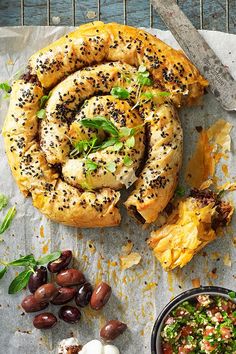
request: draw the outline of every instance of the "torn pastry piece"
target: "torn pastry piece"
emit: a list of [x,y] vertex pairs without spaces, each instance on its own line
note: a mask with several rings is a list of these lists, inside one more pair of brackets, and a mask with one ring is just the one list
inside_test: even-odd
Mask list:
[[194,255],[209,243],[216,239],[217,235],[217,228],[228,225],[231,220],[234,209],[230,203],[220,200],[212,191],[208,190],[201,191],[194,189],[187,198],[180,200],[178,204],[169,217],[166,224],[159,229],[152,232],[148,242],[149,246],[153,249],[154,254],[161,264],[164,269],[168,271],[178,267],[182,267],[190,261]]
[[207,129],[201,129],[195,151],[193,155],[189,161],[186,170],[186,175],[185,177],[187,184],[193,188],[204,189],[210,186],[214,181],[215,174],[217,165],[221,159],[227,157],[227,152],[229,152],[231,143],[230,132],[233,126],[228,122],[221,119],[217,121]]

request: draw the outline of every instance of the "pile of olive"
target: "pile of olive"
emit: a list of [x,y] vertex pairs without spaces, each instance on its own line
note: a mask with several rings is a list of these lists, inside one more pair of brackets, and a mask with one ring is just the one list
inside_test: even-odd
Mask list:
[[[80,270],[68,267],[72,259],[72,254],[71,250],[61,251],[61,256],[56,260],[48,263],[47,268],[43,266],[36,269],[29,279],[28,288],[31,293],[23,299],[21,306],[27,313],[40,311],[46,309],[50,303],[54,305],[63,305],[58,312],[59,318],[68,323],[75,323],[79,321],[81,317],[81,313],[79,307],[82,308],[90,304],[91,309],[99,310],[107,303],[111,295],[112,290],[110,286],[103,281],[93,289],[92,285],[86,281],[84,274]],[[112,340],[122,333],[128,327],[123,323],[117,320],[113,320],[108,322],[101,330],[100,335],[104,340]],[[49,312],[44,312],[35,316],[33,320],[34,327],[41,329],[45,329],[52,328],[57,322],[57,317],[53,314]],[[48,274],[47,269],[51,273],[55,273],[55,283],[48,281]],[[74,306],[65,305],[73,299],[78,307]]]

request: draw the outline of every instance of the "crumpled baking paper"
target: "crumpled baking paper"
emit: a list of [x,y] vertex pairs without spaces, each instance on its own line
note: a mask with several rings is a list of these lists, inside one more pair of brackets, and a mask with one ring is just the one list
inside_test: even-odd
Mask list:
[[[0,245],[0,259],[11,260],[32,252],[37,256],[60,249],[72,249],[76,258],[74,265],[82,270],[91,284],[103,280],[111,284],[113,291],[112,297],[101,313],[92,312],[89,308],[82,309],[82,320],[77,324],[69,325],[61,321],[52,330],[42,331],[33,328],[32,321],[34,314],[24,314],[19,305],[22,299],[28,292],[24,291],[17,295],[7,295],[8,284],[20,268],[10,270],[0,283],[0,353],[5,354],[38,354],[55,353],[59,341],[72,335],[76,336],[82,344],[94,338],[99,338],[99,329],[106,319],[119,319],[127,324],[130,329],[115,341],[122,354],[150,354],[150,341],[152,328],[157,315],[166,303],[177,294],[192,287],[192,282],[199,278],[202,285],[218,285],[235,289],[235,261],[236,257],[235,242],[236,227],[234,218],[230,227],[224,231],[224,235],[197,255],[184,269],[167,273],[163,271],[145,242],[150,233],[150,229],[144,229],[127,216],[125,209],[122,207],[123,218],[120,227],[103,229],[76,229],[53,223],[40,214],[31,204],[31,198],[25,199],[20,193],[12,177],[4,151],[2,135],[0,141],[0,191],[10,197],[10,205],[17,204],[17,214],[9,230],[2,235],[4,240]],[[73,29],[72,27],[9,27],[0,29],[0,82],[7,80],[26,65],[28,57],[33,53]],[[194,126],[208,127],[219,118],[227,119],[234,126],[236,113],[228,113],[221,108],[219,104],[211,94],[206,94],[200,106],[182,109],[180,114],[184,130],[184,157],[183,172],[189,158],[193,153],[198,135]],[[219,32],[204,31],[200,32],[236,78],[236,36]],[[133,252],[141,253],[142,259],[139,265],[126,270],[121,270],[119,257],[128,239],[134,243]],[[236,136],[236,132],[234,128],[231,133],[232,141],[232,152],[226,162],[229,168],[230,176],[236,176],[234,155]],[[150,32],[157,35],[172,46],[179,47],[170,32],[151,29]],[[0,128],[1,130],[8,105],[8,100],[0,99]],[[226,179],[218,168],[217,176],[222,185]],[[56,314],[60,307],[50,306],[47,310]],[[225,196],[234,202],[236,195],[234,191]],[[0,214],[0,220],[6,214],[4,209]],[[232,260],[224,266],[224,259]]]

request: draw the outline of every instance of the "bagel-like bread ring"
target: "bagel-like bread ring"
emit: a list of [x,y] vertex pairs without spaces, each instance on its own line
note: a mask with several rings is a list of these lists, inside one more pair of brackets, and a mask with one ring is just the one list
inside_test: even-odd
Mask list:
[[[69,158],[71,147],[67,134],[71,133],[70,124],[76,117],[76,110],[81,110],[80,106],[86,98],[95,104],[90,96],[102,94],[109,104],[114,103],[120,109],[122,102],[118,102],[109,95],[111,89],[116,86],[121,86],[130,92],[130,98],[122,105],[125,118],[124,128],[130,111],[136,119],[143,121],[141,131],[146,126],[148,138],[148,151],[146,163],[136,182],[134,191],[125,203],[130,214],[146,223],[154,221],[167,204],[171,197],[176,186],[182,155],[182,130],[174,105],[191,104],[202,95],[207,82],[183,54],[171,48],[156,38],[143,31],[123,25],[96,22],[81,27],[74,32],[64,37],[32,56],[29,61],[30,72],[13,85],[10,105],[3,132],[8,158],[14,176],[23,194],[32,194],[33,204],[51,219],[69,225],[80,227],[114,226],[120,223],[120,215],[116,206],[120,195],[115,189],[121,188],[121,183],[116,185],[112,182],[113,189],[107,187],[108,183],[93,172],[95,191],[84,190],[79,177],[70,174],[74,169]],[[143,93],[152,94],[153,99],[141,100],[137,94],[141,88],[137,84],[137,70],[140,65],[147,71],[153,81],[152,87],[141,86]],[[46,105],[46,118],[39,123],[36,115],[40,105],[40,99],[54,87]],[[131,160],[134,174],[143,155],[142,133],[138,138],[141,145],[137,157],[137,165]],[[126,81],[122,79],[122,74],[125,70],[132,78]],[[61,178],[56,164],[61,164],[65,175]],[[158,95],[162,91],[169,91],[170,97]],[[103,150],[99,153],[106,156],[107,151]],[[103,102],[103,97],[99,97],[99,102]],[[76,179],[73,184],[71,177]],[[97,184],[99,177],[102,181]],[[104,113],[106,108],[103,103]],[[91,119],[96,116],[92,114]]]

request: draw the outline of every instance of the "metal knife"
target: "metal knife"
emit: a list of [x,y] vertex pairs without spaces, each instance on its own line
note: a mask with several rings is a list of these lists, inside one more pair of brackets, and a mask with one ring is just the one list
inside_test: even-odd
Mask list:
[[162,18],[176,39],[191,61],[197,66],[200,71],[209,82],[209,88],[221,104],[224,109],[231,111],[236,110],[236,82],[231,75],[226,67],[221,62],[214,52],[195,28],[182,11],[177,4],[175,0],[152,0],[153,6]]

